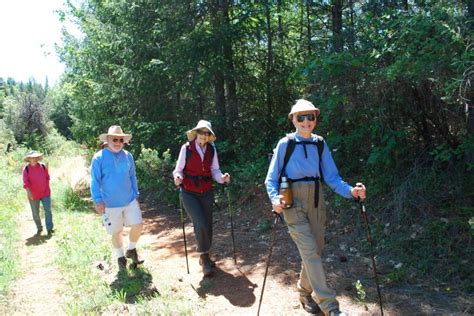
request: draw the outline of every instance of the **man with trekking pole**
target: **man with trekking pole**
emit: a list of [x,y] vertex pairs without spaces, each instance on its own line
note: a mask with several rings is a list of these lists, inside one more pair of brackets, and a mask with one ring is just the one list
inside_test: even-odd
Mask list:
[[[302,260],[302,266],[299,280],[297,285],[302,306],[308,313],[333,316],[346,314],[340,311],[335,291],[328,287],[321,257],[324,249],[324,239],[326,219],[326,210],[322,187],[323,181],[336,193],[346,198],[365,200],[366,194],[366,187],[360,182],[354,188],[342,180],[332,157],[330,150],[322,137],[312,133],[316,126],[320,111],[309,101],[300,99],[292,107],[288,116],[296,129],[296,133],[289,134],[278,142],[271,161],[265,182],[273,211],[279,214],[283,213],[290,235],[297,246]],[[313,292],[315,301],[312,296]]]

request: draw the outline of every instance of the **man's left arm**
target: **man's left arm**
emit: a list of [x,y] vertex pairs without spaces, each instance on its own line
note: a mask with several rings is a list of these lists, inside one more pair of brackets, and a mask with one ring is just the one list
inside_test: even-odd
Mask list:
[[135,165],[133,157],[129,152],[129,157],[131,165],[130,172],[130,179],[133,192],[135,196],[134,197],[134,198],[138,198],[139,194],[139,191],[137,182]]

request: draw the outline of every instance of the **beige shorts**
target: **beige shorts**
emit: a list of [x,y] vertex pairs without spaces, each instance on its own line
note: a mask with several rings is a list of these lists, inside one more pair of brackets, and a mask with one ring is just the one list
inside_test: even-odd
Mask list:
[[105,219],[103,216],[103,224],[106,229],[107,233],[111,235],[122,230],[125,225],[126,227],[142,223],[142,216],[139,204],[135,198],[131,203],[127,205],[122,207],[110,208],[105,208]]

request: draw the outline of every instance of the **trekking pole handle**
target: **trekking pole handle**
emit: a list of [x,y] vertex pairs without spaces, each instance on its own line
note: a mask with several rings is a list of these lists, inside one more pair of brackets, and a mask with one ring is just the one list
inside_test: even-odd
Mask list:
[[273,210],[272,211],[273,214],[275,219],[274,220],[274,224],[277,224],[279,222],[283,222],[283,218],[282,218],[281,214],[278,213]]

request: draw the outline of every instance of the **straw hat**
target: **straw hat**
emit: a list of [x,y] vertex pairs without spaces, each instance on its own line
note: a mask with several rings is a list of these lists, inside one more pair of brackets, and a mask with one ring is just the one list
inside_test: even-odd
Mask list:
[[29,160],[29,158],[40,158],[37,160],[41,160],[43,158],[43,154],[37,151],[33,150],[27,153],[23,159],[26,162],[30,161]]
[[195,139],[197,135],[197,130],[205,128],[209,130],[212,133],[210,134],[208,142],[210,143],[214,142],[216,138],[215,134],[212,129],[212,126],[210,122],[205,120],[200,120],[196,126],[192,129],[187,131],[186,134],[189,141],[191,141]]
[[309,111],[315,111],[316,113],[316,117],[319,117],[320,113],[320,109],[315,107],[312,103],[308,101],[303,99],[299,99],[292,107],[290,112],[288,115],[289,118],[292,119],[292,115],[295,113]]
[[117,137],[123,137],[124,139],[124,143],[128,143],[132,137],[132,135],[130,134],[125,134],[120,126],[112,125],[114,126],[110,126],[107,133],[102,134],[99,136],[99,140],[103,142],[107,142],[107,138],[108,136]]

